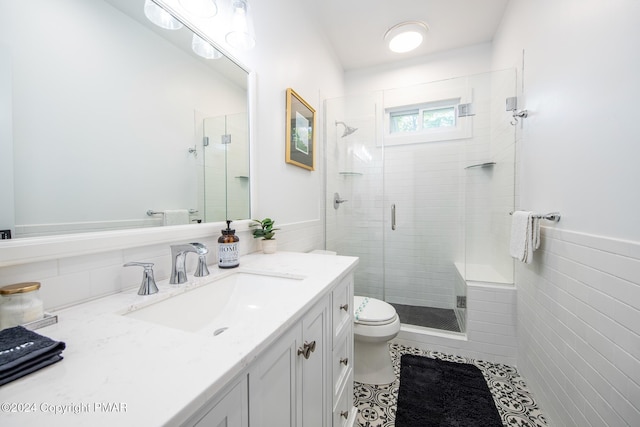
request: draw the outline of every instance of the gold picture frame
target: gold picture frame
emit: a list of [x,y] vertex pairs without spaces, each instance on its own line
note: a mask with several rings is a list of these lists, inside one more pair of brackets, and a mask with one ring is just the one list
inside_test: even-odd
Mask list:
[[289,88],[286,91],[286,162],[314,172],[315,146],[315,110],[299,95],[293,89]]

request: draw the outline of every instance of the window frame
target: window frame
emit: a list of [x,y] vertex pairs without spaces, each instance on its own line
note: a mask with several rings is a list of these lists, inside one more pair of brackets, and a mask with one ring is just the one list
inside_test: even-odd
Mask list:
[[[391,99],[385,99],[385,108],[381,110],[384,133],[384,146],[407,144],[449,141],[468,138],[472,137],[473,120],[471,116],[458,117],[459,105],[471,102],[472,92],[469,88],[448,88],[448,90],[440,90],[436,92],[407,94],[405,103],[402,96],[395,96]],[[455,124],[451,126],[422,129],[423,111],[453,107]],[[418,125],[416,131],[399,132],[393,131],[391,121],[392,115],[405,111],[415,111],[418,110]]]

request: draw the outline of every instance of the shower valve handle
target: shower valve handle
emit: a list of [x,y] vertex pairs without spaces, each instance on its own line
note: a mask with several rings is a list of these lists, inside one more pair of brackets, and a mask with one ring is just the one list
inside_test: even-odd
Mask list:
[[333,203],[334,209],[338,209],[340,204],[347,202],[348,200],[340,198],[340,197],[339,193],[334,193]]

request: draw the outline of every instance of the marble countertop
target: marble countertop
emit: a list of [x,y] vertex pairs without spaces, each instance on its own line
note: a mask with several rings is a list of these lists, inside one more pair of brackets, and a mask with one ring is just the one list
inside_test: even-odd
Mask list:
[[[263,350],[292,325],[331,287],[348,274],[357,264],[358,258],[287,252],[279,252],[271,255],[252,254],[242,257],[239,269],[223,270],[211,265],[211,275],[204,278],[189,277],[189,283],[182,285],[169,285],[167,281],[158,281],[159,293],[151,296],[137,296],[137,288],[56,312],[59,323],[35,331],[41,334],[66,343],[62,361],[13,382],[0,387],[0,417],[2,426],[86,426],[178,426],[208,401],[225,385],[242,373]],[[237,271],[260,272],[301,278],[299,285],[289,293],[265,293],[264,308],[236,327],[216,336],[206,336],[128,317],[122,314],[140,305],[145,305],[195,287],[216,285],[207,283]]]

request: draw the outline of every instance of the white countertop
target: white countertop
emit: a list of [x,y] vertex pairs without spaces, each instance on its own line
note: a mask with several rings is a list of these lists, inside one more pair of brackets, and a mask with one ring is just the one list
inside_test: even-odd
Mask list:
[[3,427],[40,425],[57,426],[142,426],[179,425],[208,401],[226,384],[237,376],[281,333],[294,324],[325,290],[336,284],[357,265],[358,258],[284,252],[269,255],[251,254],[241,258],[239,269],[223,270],[211,265],[211,276],[194,279],[190,273],[188,287],[197,287],[222,276],[243,270],[304,277],[296,289],[283,295],[268,294],[269,301],[263,301],[265,308],[248,321],[217,336],[206,336],[127,317],[122,315],[133,306],[164,298],[173,293],[182,292],[185,285],[169,285],[167,281],[159,281],[160,294],[142,297],[137,295],[137,289],[113,295],[56,312],[60,323],[35,331],[40,334],[66,343],[62,361],[0,387],[0,422]]

